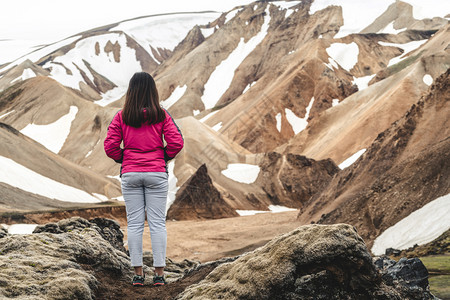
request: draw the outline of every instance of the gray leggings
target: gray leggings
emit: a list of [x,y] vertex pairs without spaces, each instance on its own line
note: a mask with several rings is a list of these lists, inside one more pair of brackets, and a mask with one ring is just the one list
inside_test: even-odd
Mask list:
[[122,174],[122,192],[126,206],[128,229],[128,245],[132,267],[143,266],[143,236],[145,217],[145,212],[147,212],[147,220],[149,225],[151,237],[153,256],[153,267],[165,267],[167,236],[165,223],[166,213],[166,204],[168,189],[168,174],[164,172],[130,172]]

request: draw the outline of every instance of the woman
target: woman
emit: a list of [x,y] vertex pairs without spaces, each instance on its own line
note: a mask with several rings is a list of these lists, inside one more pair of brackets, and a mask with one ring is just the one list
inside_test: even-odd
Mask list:
[[[160,107],[158,94],[154,80],[148,73],[141,72],[133,75],[129,84],[123,109],[116,114],[108,128],[107,136],[104,142],[104,147],[106,155],[122,165],[121,171],[122,183],[122,191],[126,206],[128,229],[128,245],[132,266],[134,267],[135,275],[132,283],[136,286],[143,286],[144,280],[142,252],[143,252],[142,238],[146,213],[151,235],[153,255],[153,264],[155,268],[154,285],[165,285],[164,273],[167,237],[165,224],[168,187],[167,161],[175,157],[181,150],[184,144],[181,132],[168,112]],[[123,150],[120,146],[123,141]]]

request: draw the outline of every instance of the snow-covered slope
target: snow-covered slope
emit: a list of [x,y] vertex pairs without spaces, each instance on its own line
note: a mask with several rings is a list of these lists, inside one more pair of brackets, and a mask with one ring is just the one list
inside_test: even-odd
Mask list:
[[450,228],[450,193],[430,202],[421,208],[415,211],[399,222],[385,230],[381,235],[376,238],[372,247],[372,253],[376,255],[380,255],[384,254],[387,248],[391,248],[403,250],[416,245],[421,245],[432,241]]
[[[23,56],[4,66],[0,70],[0,77],[23,62],[28,60],[39,65],[50,72],[50,77],[68,87],[78,90],[86,97],[98,101],[95,103],[104,106],[124,96],[129,80],[134,73],[142,71],[151,72],[170,55],[173,50],[193,26],[207,24],[218,17],[219,13],[207,12],[209,13],[184,13],[142,17],[105,26],[100,29],[94,29],[44,47],[29,54]],[[10,85],[20,79],[24,80],[29,77],[22,77],[10,81]]]

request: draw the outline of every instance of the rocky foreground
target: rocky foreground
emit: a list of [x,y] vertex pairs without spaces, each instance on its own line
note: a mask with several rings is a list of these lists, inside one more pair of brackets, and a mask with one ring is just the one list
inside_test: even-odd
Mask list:
[[[149,280],[144,288],[135,288],[130,285],[132,271],[123,242],[123,235],[116,221],[98,218],[90,221],[80,218],[72,218],[38,227],[32,235],[9,235],[5,233],[0,235],[0,297],[17,299],[435,299],[429,291],[427,270],[419,259],[402,259],[398,263],[386,257],[372,258],[363,240],[352,226],[344,224],[302,226],[291,232],[277,237],[262,247],[239,256],[201,264],[191,261],[176,263],[168,259],[166,275],[170,283],[163,287],[152,287]],[[151,253],[146,253],[144,260],[146,273],[151,275]]]

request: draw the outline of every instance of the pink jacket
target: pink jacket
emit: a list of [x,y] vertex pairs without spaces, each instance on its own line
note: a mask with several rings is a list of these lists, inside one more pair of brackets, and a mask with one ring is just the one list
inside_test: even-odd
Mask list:
[[[184,143],[182,134],[170,114],[165,109],[166,117],[164,121],[153,125],[143,124],[139,129],[125,124],[122,119],[122,111],[119,111],[114,117],[108,128],[107,136],[104,142],[104,148],[107,156],[119,163],[122,163],[122,167],[121,174],[129,172],[167,172],[166,166],[166,162],[176,156],[182,150]],[[164,148],[163,136],[167,144]],[[123,140],[123,150],[120,146]]]

